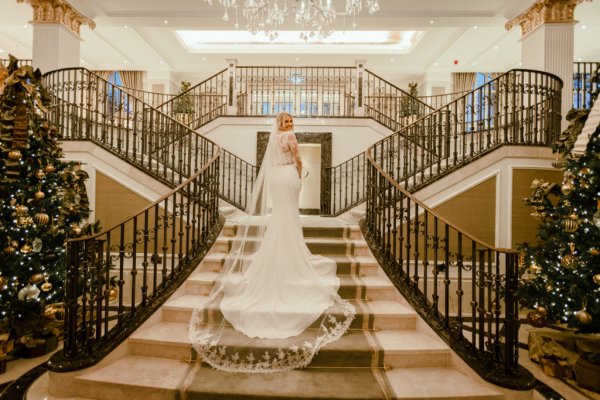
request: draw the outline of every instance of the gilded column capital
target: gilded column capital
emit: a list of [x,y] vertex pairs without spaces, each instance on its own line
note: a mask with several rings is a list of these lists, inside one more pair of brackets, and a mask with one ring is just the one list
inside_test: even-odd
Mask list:
[[539,26],[545,23],[559,23],[574,22],[574,10],[577,5],[585,1],[593,1],[591,0],[538,0],[523,12],[505,24],[505,28],[509,30],[518,25],[522,28],[522,36],[524,36]]
[[65,0],[17,0],[17,3],[29,3],[33,9],[34,13],[33,22],[48,23],[59,23],[63,25],[74,33],[80,36],[80,25],[87,25],[92,29],[94,29],[96,25],[94,21],[82,14],[74,8]]

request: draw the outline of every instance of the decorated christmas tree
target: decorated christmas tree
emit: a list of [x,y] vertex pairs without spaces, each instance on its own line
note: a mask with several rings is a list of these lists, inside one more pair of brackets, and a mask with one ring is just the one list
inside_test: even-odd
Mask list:
[[0,303],[3,329],[10,329],[10,333],[18,339],[37,337],[45,334],[60,314],[64,283],[66,277],[65,240],[90,231],[90,227],[81,225],[89,214],[88,201],[84,185],[87,175],[77,163],[61,161],[62,151],[58,143],[58,130],[45,118],[50,98],[41,85],[41,73],[27,65],[18,67],[16,59],[12,58],[8,69],[0,74]]
[[[520,267],[520,296],[523,306],[536,309],[528,315],[529,322],[540,327],[544,323],[565,324],[581,332],[600,332],[600,125],[595,127],[584,153],[577,155],[570,152],[589,115],[591,110],[571,110],[567,116],[569,126],[555,143],[554,150],[563,156],[554,165],[564,171],[562,183],[550,183],[539,180],[533,181],[533,197],[524,199],[525,204],[532,206],[535,210],[533,215],[540,219],[537,245],[523,244]],[[597,72],[591,80],[594,88],[598,77]],[[592,98],[597,97],[597,91]]]

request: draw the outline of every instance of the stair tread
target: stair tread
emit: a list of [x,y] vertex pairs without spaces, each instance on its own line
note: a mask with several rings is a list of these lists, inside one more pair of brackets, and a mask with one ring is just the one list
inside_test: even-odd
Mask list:
[[[304,239],[305,243],[310,244],[316,243],[321,244],[349,244],[351,243],[356,245],[367,246],[367,241],[360,239],[338,238],[326,237],[308,237]],[[224,236],[220,236],[216,239],[215,243],[229,243],[233,241],[237,241],[236,237]],[[260,239],[254,237],[249,237],[245,240],[252,241],[256,241]]]
[[386,353],[402,353],[413,352],[422,353],[441,352],[439,351],[449,352],[450,350],[448,345],[440,339],[435,337],[430,336],[418,330],[382,330],[374,333],[379,343]]
[[76,379],[85,381],[108,382],[130,386],[138,386],[147,388],[160,389],[175,390],[179,388],[181,381],[187,374],[190,367],[187,363],[177,360],[137,356],[128,355],[117,360],[105,366],[79,376]]
[[[394,286],[387,278],[380,276],[350,276],[344,275],[339,277],[341,286],[355,286],[360,285],[365,286],[368,288],[390,288]],[[214,283],[215,279],[219,276],[220,273],[208,271],[201,271],[192,275],[188,278],[188,282],[204,284]]]
[[[416,330],[387,330],[385,331],[378,331],[374,333],[382,349],[387,353],[430,353],[449,352],[449,348],[441,339],[433,337]],[[154,325],[137,331],[130,336],[130,340],[147,343],[171,345],[190,346],[191,344],[188,333],[188,323],[162,321]],[[330,344],[330,348],[335,349],[340,345]],[[350,331],[349,334],[355,334],[355,331]]]
[[[329,258],[337,262],[354,262],[359,263],[362,265],[379,265],[376,259],[372,256],[361,256],[342,254],[319,254],[324,257]],[[228,253],[222,252],[213,252],[215,253],[210,253],[205,256],[203,260],[214,261],[222,261],[226,257]]]
[[[367,302],[367,304],[371,313],[383,315],[404,315],[416,317],[417,313],[411,308],[395,301],[375,300]],[[162,306],[167,309],[175,309],[192,310],[201,305],[205,304],[209,296],[205,296],[196,294],[185,294],[167,302]],[[362,312],[362,307],[356,307],[357,314]],[[356,300],[350,300],[352,304],[356,304]]]
[[468,399],[503,399],[504,395],[501,392],[494,390],[487,385],[479,382],[451,368],[396,368],[386,372],[387,377],[396,395],[397,399]]

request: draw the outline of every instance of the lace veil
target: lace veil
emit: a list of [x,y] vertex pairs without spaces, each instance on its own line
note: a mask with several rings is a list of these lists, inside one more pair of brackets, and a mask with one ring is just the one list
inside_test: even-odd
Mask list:
[[[252,194],[246,209],[246,215],[238,221],[235,237],[231,242],[230,249],[224,260],[220,271],[212,271],[217,274],[207,301],[194,310],[190,321],[189,334],[191,342],[201,359],[217,369],[234,372],[273,372],[305,367],[323,345],[338,339],[349,327],[354,317],[355,310],[353,306],[338,296],[337,287],[328,289],[335,304],[320,316],[316,322],[299,335],[285,339],[271,339],[251,338],[235,330],[225,318],[220,310],[220,303],[227,288],[227,282],[234,280],[248,269],[265,236],[269,199],[269,183],[275,166],[289,163],[279,144],[278,135],[279,121],[284,117],[281,113],[275,120],[262,163],[253,185]],[[298,309],[302,310],[302,304],[298,304]],[[319,256],[306,255],[315,258]]]

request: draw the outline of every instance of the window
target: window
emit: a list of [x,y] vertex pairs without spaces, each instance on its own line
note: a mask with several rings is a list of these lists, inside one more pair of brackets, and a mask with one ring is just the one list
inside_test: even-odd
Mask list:
[[300,115],[316,115],[318,112],[318,93],[316,89],[309,90],[300,90]]
[[331,116],[336,115],[340,115],[340,90],[323,90],[323,115],[329,115]]
[[264,90],[252,90],[251,95],[251,104],[250,115],[270,115],[271,113],[270,91]]
[[123,85],[121,77],[118,71],[114,71],[108,78],[109,83],[106,89],[107,103],[109,107],[108,111],[110,115],[121,112],[130,113],[129,95],[120,89]]
[[294,105],[293,98],[293,91],[285,89],[275,89],[274,92],[274,111],[273,109],[274,114],[279,114],[277,113],[284,112],[293,113],[293,108],[294,110],[293,103]]

